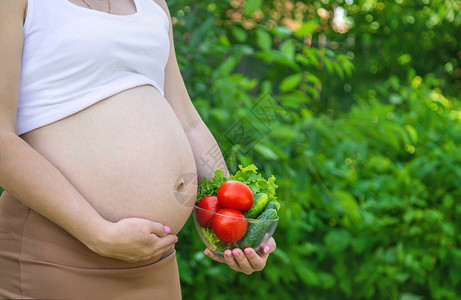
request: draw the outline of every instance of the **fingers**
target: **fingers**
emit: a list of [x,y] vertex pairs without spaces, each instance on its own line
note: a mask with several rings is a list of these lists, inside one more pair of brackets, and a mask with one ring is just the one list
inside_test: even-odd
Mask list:
[[155,257],[159,258],[166,253],[172,251],[175,247],[176,242],[178,241],[177,237],[173,235],[169,235],[165,237],[157,237],[156,235],[152,235],[153,237],[152,243],[150,245],[146,245],[141,249],[139,249],[137,256],[133,256],[129,258],[130,262],[134,262],[151,259]]
[[154,247],[158,249],[163,248],[167,248],[172,246],[178,241],[178,237],[177,236],[172,234],[168,234],[168,235],[161,237],[159,237],[155,235],[151,235],[153,244]]
[[166,235],[171,233],[171,229],[167,226],[160,223],[141,218],[126,218],[121,220],[117,223],[131,224],[128,226],[136,226],[144,230],[149,231],[149,233],[154,234],[160,237],[166,236]]
[[258,255],[253,248],[247,248],[244,250],[245,256],[248,259],[249,263],[255,271],[260,271],[265,267],[267,259],[268,254],[264,256],[262,255]]
[[[240,271],[248,275],[254,272],[255,271],[259,271],[263,269],[265,265],[265,261],[261,261],[263,260],[255,255],[251,257],[256,265],[259,267],[255,268],[252,264],[247,256],[243,252],[241,249],[233,249],[232,254],[239,268],[235,270]],[[260,268],[259,265],[263,265]]]
[[158,239],[160,239],[159,243],[159,247],[166,248],[170,248],[174,246],[178,241],[178,237],[175,235],[168,235],[168,236],[160,238]]
[[246,257],[251,265],[255,271],[260,271],[265,267],[269,254],[270,254],[275,251],[276,247],[276,244],[274,238],[270,238],[268,242],[265,244],[261,245],[261,249],[258,254],[253,248],[247,248],[244,250]]
[[270,254],[276,250],[276,244],[275,240],[271,237],[267,242],[265,245],[261,245],[260,256],[267,259],[267,258],[269,255]]
[[275,251],[276,247],[275,239],[271,238],[265,244],[261,245],[261,249],[258,254],[253,248],[247,248],[243,251],[237,248],[232,250],[224,250],[224,256],[217,255],[208,249],[205,249],[204,253],[211,258],[216,261],[222,263],[226,263],[230,268],[243,273],[249,275],[255,271],[261,271],[265,267],[269,254]]
[[224,258],[222,255],[218,255],[214,253],[210,250],[207,247],[204,252],[204,253],[212,259],[216,261],[221,263],[225,263]]
[[139,245],[139,250],[143,255],[140,259],[146,259],[161,255],[168,251],[173,249],[173,247],[178,240],[177,236],[171,233],[171,229],[167,226],[160,223],[140,218],[136,218],[137,222],[141,222],[141,225],[146,229],[142,235],[138,236],[140,244]]
[[236,260],[235,260],[231,250],[225,250],[224,255],[224,262],[232,269],[237,270],[235,271],[240,271],[239,266]]
[[171,232],[171,229],[167,226],[157,222],[153,222],[149,221],[148,224],[150,232],[160,237],[161,237],[165,236]]
[[171,229],[160,223],[140,218],[126,218],[110,224],[110,238],[102,241],[98,249],[97,253],[101,255],[131,262],[139,261],[162,256],[165,253],[174,249],[174,245],[178,241],[178,237],[171,233]]

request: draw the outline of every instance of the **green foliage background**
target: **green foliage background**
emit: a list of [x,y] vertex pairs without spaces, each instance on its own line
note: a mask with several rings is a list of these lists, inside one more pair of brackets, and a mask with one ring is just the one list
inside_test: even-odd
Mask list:
[[[380,2],[375,0],[337,1],[275,1],[263,0],[201,1],[170,0],[169,5],[175,24],[175,43],[182,72],[194,104],[219,143],[231,172],[235,172],[238,164],[254,163],[268,176],[274,173],[279,185],[278,198],[281,203],[280,220],[275,236],[278,247],[263,271],[249,276],[235,272],[203,255],[204,248],[190,219],[180,235],[178,247],[179,265],[185,299],[409,299],[458,299],[461,292],[460,204],[457,200],[461,195],[461,103],[459,95],[461,88],[461,7],[458,1],[401,0]],[[333,23],[333,13],[340,6],[347,12],[345,28]],[[247,139],[238,137],[237,128],[244,128]],[[263,103],[277,103],[267,109]]]
[[[177,249],[184,299],[390,299],[409,300],[432,299],[458,299],[461,294],[461,249],[460,245],[461,205],[461,152],[458,147],[461,141],[461,3],[454,0],[396,0],[314,1],[256,0],[208,1],[167,0],[174,22],[176,49],[183,76],[194,104],[219,143],[231,172],[235,172],[238,164],[255,163],[266,176],[275,175],[279,184],[278,199],[282,205],[279,226],[274,236],[278,247],[263,271],[247,276],[212,261],[202,253],[204,248],[190,218],[180,235]],[[332,13],[339,7],[347,11],[346,28],[335,26]],[[246,130],[247,138],[241,140],[235,132],[239,126]],[[277,103],[268,109],[264,103]]]

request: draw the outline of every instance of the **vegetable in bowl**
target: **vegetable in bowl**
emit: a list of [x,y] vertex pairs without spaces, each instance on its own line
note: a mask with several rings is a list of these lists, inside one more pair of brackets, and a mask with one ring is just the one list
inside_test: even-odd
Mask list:
[[250,247],[258,251],[261,244],[265,243],[272,236],[278,223],[278,217],[277,212],[280,207],[275,192],[277,186],[273,175],[266,179],[257,171],[257,167],[253,164],[246,167],[239,166],[240,170],[228,178],[224,177],[224,171],[216,170],[211,181],[205,178],[199,184],[196,203],[193,214],[196,227],[202,240],[209,249],[218,254],[223,254],[224,250],[229,249]]
[[276,178],[272,175],[267,179],[263,178],[261,174],[257,172],[258,168],[253,164],[243,167],[239,164],[239,171],[227,178],[223,170],[215,170],[213,179],[210,181],[204,177],[203,182],[199,182],[197,197],[197,201],[206,196],[216,195],[220,186],[225,182],[229,180],[233,180],[242,182],[249,186],[253,194],[254,195],[260,192],[268,195],[268,202],[272,202],[276,203],[277,207],[280,208],[275,191],[279,187],[275,183]]

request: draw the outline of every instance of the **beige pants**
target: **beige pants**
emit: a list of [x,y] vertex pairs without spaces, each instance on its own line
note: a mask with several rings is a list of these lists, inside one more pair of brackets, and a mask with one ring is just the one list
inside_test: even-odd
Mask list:
[[68,299],[141,300],[145,299],[166,300],[174,300],[181,299],[181,293],[176,254],[173,250],[157,261],[145,261],[137,263],[130,263],[101,256],[93,252],[63,229],[40,215],[9,195],[5,193],[0,199],[0,299]]

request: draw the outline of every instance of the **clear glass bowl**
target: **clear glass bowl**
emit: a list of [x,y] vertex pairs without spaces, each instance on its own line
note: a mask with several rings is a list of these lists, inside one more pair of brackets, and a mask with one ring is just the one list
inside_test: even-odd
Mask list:
[[[264,245],[272,236],[278,224],[279,216],[275,219],[257,219],[245,218],[247,222],[247,230],[244,237],[237,242],[229,243],[222,241],[216,236],[211,228],[204,227],[197,221],[197,211],[201,211],[201,213],[206,213],[214,216],[219,214],[218,213],[200,208],[194,205],[193,215],[195,226],[200,237],[205,246],[216,254],[222,255],[226,249],[232,250],[236,248],[244,249],[249,247],[255,249],[255,251],[259,251],[262,245]],[[224,216],[230,218],[237,218],[235,217]]]

